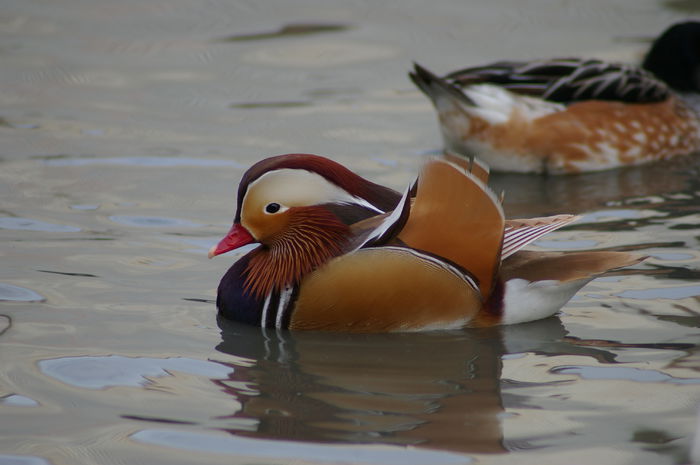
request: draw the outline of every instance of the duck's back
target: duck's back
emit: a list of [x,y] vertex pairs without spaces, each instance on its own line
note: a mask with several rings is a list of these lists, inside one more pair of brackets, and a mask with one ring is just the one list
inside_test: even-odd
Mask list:
[[482,66],[467,68],[450,73],[445,78],[449,83],[463,89],[476,84],[489,84],[496,85],[517,94],[536,97],[552,102],[567,104],[589,100],[618,101],[628,103],[653,103],[665,100],[670,96],[670,90],[666,84],[658,79],[651,73],[639,67],[626,64],[605,62],[597,59],[565,58],[553,58],[523,62],[501,61]]

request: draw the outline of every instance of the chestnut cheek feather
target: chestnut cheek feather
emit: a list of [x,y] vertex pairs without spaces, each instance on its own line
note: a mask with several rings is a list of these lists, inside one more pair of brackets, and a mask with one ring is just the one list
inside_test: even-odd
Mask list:
[[247,229],[243,227],[240,223],[234,223],[233,225],[225,237],[216,245],[211,248],[208,253],[208,257],[211,258],[251,243],[256,242],[256,241]]
[[295,284],[306,274],[312,271],[332,258],[341,254],[347,242],[350,231],[348,226],[339,220],[332,212],[320,206],[294,207],[289,210],[288,223],[274,238],[265,239],[266,246],[251,252],[253,255],[246,269],[245,290],[261,299],[274,290],[281,291],[287,286]]

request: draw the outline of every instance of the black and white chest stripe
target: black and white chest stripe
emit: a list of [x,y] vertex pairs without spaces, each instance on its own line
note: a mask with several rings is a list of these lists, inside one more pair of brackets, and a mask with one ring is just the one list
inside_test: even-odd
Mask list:
[[288,329],[291,316],[298,293],[298,285],[294,286],[288,286],[280,292],[275,290],[267,294],[263,303],[260,315],[259,325],[264,328]]

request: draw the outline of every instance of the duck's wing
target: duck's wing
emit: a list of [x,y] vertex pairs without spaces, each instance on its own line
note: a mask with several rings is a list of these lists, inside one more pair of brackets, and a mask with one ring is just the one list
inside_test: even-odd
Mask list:
[[478,281],[481,292],[485,299],[491,291],[500,260],[504,226],[504,213],[498,200],[491,190],[474,175],[459,165],[444,159],[431,159],[425,166],[418,177],[417,192],[407,220],[397,238],[410,247],[442,258],[473,274]]
[[558,215],[554,216],[542,217],[524,219],[513,219],[505,221],[505,229],[501,260],[505,259],[542,236],[571,223],[580,218],[574,215]]
[[414,195],[416,191],[417,183],[415,181],[412,185],[407,187],[397,206],[393,211],[371,217],[363,220],[351,225],[350,229],[353,234],[353,238],[350,242],[350,252],[362,248],[374,247],[387,244],[394,240],[408,220]]
[[528,95],[559,103],[570,103],[586,100],[596,100],[619,101],[631,103],[649,103],[662,101],[669,97],[670,93],[668,86],[650,73],[639,67],[616,63],[610,63],[595,59],[566,58],[526,61],[499,61],[483,66],[467,68],[452,72],[443,78],[458,89],[477,84],[494,84],[521,95]]
[[469,172],[484,184],[487,184],[490,173],[490,168],[484,162],[472,155],[466,154],[461,154],[449,149],[445,149],[443,153],[444,159],[459,166],[463,169]]
[[[412,206],[415,202],[418,180],[407,188],[393,211],[363,219],[351,225],[351,230],[354,237],[351,243],[351,250],[391,244],[405,225],[408,219]],[[487,165],[475,157],[467,158],[449,150],[444,150],[443,159],[469,173],[485,185],[489,176],[489,169]],[[522,227],[522,224],[531,224],[532,220],[510,220],[514,227]]]
[[501,276],[506,282],[512,279],[523,279],[530,282],[555,281],[561,283],[582,280],[586,282],[606,272],[633,265],[641,262],[648,257],[628,252],[606,251],[554,252],[521,251],[521,252],[505,260],[501,269]]

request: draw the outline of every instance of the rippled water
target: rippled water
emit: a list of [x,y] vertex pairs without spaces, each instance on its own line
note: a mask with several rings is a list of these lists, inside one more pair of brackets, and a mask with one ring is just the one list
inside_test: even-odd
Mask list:
[[274,332],[217,321],[213,301],[218,280],[236,256],[206,260],[206,251],[231,225],[236,185],[246,167],[265,155],[301,151],[328,155],[378,182],[402,189],[413,177],[424,155],[441,146],[431,106],[405,77],[413,59],[439,72],[492,59],[584,54],[636,61],[648,38],[673,21],[700,11],[692,2],[634,0],[551,3],[547,1],[345,1],[6,0],[0,10],[0,135],[0,252],[0,465],[126,464],[363,464],[564,463],[645,464],[688,463],[696,428],[700,389],[700,251],[700,160],[695,158],[639,168],[565,178],[501,175],[492,179],[496,191],[506,190],[506,208],[511,217],[571,212],[583,215],[579,222],[536,243],[543,250],[621,249],[638,251],[651,257],[641,265],[590,283],[554,318],[530,324],[487,330],[423,334],[345,335]]

